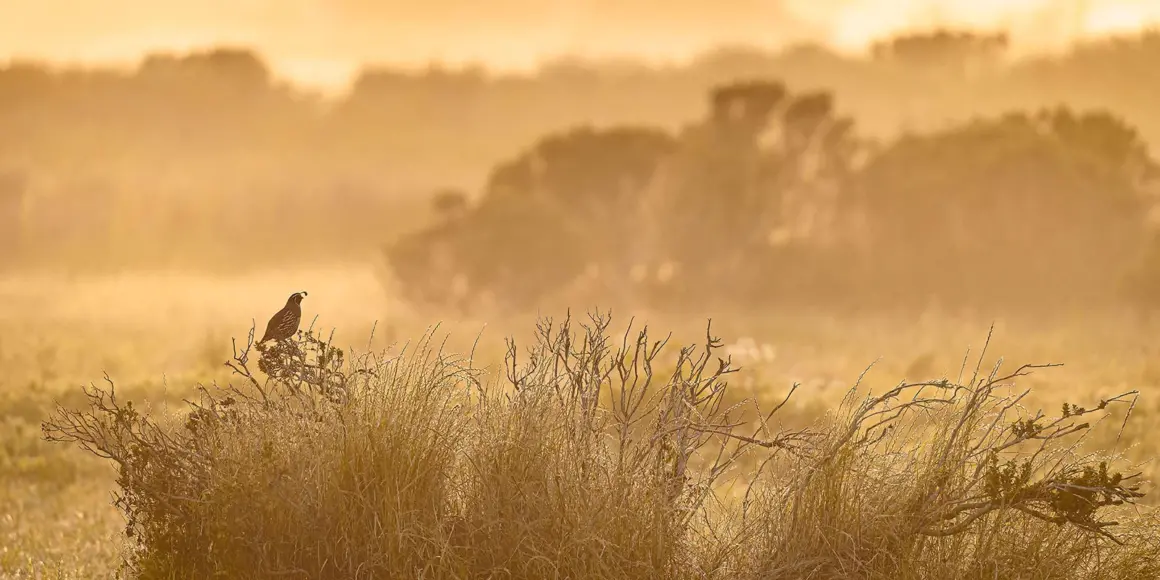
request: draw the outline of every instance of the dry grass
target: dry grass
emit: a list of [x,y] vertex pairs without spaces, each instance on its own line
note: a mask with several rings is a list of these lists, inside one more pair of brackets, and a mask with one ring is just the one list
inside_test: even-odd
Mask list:
[[646,330],[613,336],[606,318],[594,317],[584,325],[541,323],[526,353],[510,343],[500,381],[441,349],[429,334],[394,358],[378,352],[351,356],[313,335],[257,353],[260,372],[252,371],[251,346],[240,347],[231,364],[241,381],[204,388],[183,424],[141,413],[116,397],[113,383],[88,389],[89,407],[59,411],[44,427],[49,439],[75,442],[118,465],[119,506],[129,518],[126,569],[140,578],[405,578],[992,578],[1136,578],[1160,575],[1156,546],[1160,525],[1149,508],[1133,508],[1141,489],[1120,458],[1081,446],[1095,416],[1124,416],[1136,393],[1106,398],[1052,417],[1022,408],[1027,392],[1012,386],[1034,367],[1005,372],[977,364],[959,379],[901,383],[878,395],[851,389],[833,412],[804,427],[776,427],[794,392],[771,408],[732,393],[726,380],[734,371],[710,333],[699,347],[676,347],[650,338]]
[[[980,438],[954,439],[937,428],[968,410],[965,399],[901,414],[889,436],[874,442],[837,444],[869,396],[888,392],[901,377],[917,383],[944,376],[969,385],[972,372],[959,377],[963,345],[977,344],[990,323],[939,316],[915,320],[787,315],[764,319],[724,319],[713,328],[732,341],[718,351],[743,369],[730,375],[718,411],[753,398],[729,413],[755,435],[757,403],[766,413],[783,400],[791,383],[802,384],[755,438],[763,441],[807,429],[810,444],[791,453],[749,444],[715,480],[709,497],[690,484],[680,499],[697,508],[681,527],[659,525],[668,510],[656,471],[618,471],[616,437],[577,438],[587,419],[543,386],[569,383],[545,354],[560,350],[558,327],[548,336],[528,321],[500,321],[476,344],[479,321],[460,321],[447,343],[420,342],[400,353],[381,332],[367,348],[381,354],[343,363],[379,369],[373,382],[362,378],[346,403],[318,403],[326,414],[322,422],[276,409],[241,424],[221,424],[208,510],[185,513],[200,528],[225,530],[234,541],[215,544],[215,565],[248,568],[249,548],[317,574],[362,562],[361,577],[394,577],[383,565],[427,569],[427,577],[606,577],[661,576],[864,578],[1126,578],[1153,575],[1156,534],[1152,508],[1109,507],[1120,525],[1107,528],[1124,546],[1072,524],[1057,525],[1011,508],[997,509],[977,518],[964,533],[935,537],[916,532],[913,521],[936,518],[972,492],[988,493],[985,479],[968,486],[978,456],[945,463],[949,483],[937,500],[911,507],[942,472],[932,469],[935,443],[974,446]],[[67,409],[86,410],[88,401],[75,385],[109,368],[120,403],[131,401],[171,436],[183,435],[184,398],[200,400],[194,384],[228,381],[229,335],[239,333],[189,299],[160,325],[121,313],[123,298],[79,288],[71,292],[106,309],[103,320],[88,320],[84,311],[37,318],[35,308],[8,308],[0,330],[0,578],[111,578],[122,552],[124,521],[109,502],[118,472],[72,447],[41,441],[39,426],[59,400]],[[1134,466],[1152,478],[1157,418],[1155,349],[1148,347],[1150,333],[1113,321],[1032,325],[1001,320],[990,349],[1020,361],[1065,361],[1068,366],[1014,378],[1015,387],[997,385],[989,402],[1032,388],[1015,414],[1042,408],[1059,418],[1063,401],[1091,407],[1126,390],[1143,392],[1125,425],[1126,405],[1110,404],[1105,420],[1095,420],[1073,453],[1071,440],[1052,443],[1067,463],[1099,465],[1084,453],[1123,454],[1127,461],[1111,459],[1112,473]],[[677,334],[653,365],[656,388],[667,388],[682,345],[704,339],[703,323],[649,317]],[[515,398],[497,331],[540,353],[540,369],[523,380],[539,387]],[[617,424],[617,371],[602,386],[597,430],[604,435]],[[686,467],[692,480],[711,474],[706,456],[722,442],[712,436]],[[1052,470],[1042,458],[1027,485],[1085,474]],[[987,379],[995,358],[972,354],[967,369]],[[340,317],[348,336],[364,336],[371,320]],[[391,310],[397,336],[420,336],[415,325]],[[235,324],[263,314],[256,304],[229,315]],[[877,406],[898,409],[919,386]],[[868,363],[882,357],[854,392],[849,387]],[[519,349],[516,368],[530,369],[527,349]],[[161,567],[180,550],[155,550]],[[583,354],[583,331],[569,348]],[[371,295],[354,283],[348,296]],[[656,408],[641,425],[655,428]],[[328,303],[306,311],[323,311],[333,323]],[[177,565],[162,577],[181,577]],[[616,368],[609,354],[602,369]],[[1037,509],[1052,515],[1049,501]]]

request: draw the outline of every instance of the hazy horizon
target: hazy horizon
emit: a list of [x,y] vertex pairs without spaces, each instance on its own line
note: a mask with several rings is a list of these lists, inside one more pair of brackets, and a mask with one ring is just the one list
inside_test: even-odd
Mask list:
[[546,578],[917,578],[1160,579],[1160,202],[1160,0],[0,0],[0,533],[0,578],[301,578]]
[[773,48],[799,42],[816,42],[840,51],[861,51],[873,40],[906,30],[946,26],[1009,31],[1016,52],[1055,50],[1075,40],[1108,34],[1138,31],[1160,23],[1160,3],[1134,0],[738,0],[726,3],[703,0],[595,0],[545,3],[528,0],[496,0],[485,11],[464,0],[434,0],[418,6],[394,0],[303,0],[191,1],[110,0],[104,3],[57,0],[7,0],[0,23],[0,61],[28,59],[87,64],[132,64],[149,51],[181,51],[221,44],[246,46],[262,52],[278,75],[304,85],[334,90],[343,87],[360,66],[371,63],[416,66],[438,61],[453,65],[475,63],[501,70],[526,70],[548,60],[568,55],[591,58],[623,57],[651,61],[682,61],[717,45],[740,44]]

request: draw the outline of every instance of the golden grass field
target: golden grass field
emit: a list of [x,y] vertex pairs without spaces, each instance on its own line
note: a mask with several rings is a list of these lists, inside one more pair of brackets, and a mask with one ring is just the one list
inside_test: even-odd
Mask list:
[[[114,474],[111,466],[72,446],[41,441],[40,425],[58,400],[66,405],[83,403],[79,386],[112,377],[121,396],[176,412],[198,382],[226,381],[232,336],[243,340],[255,319],[260,333],[266,321],[292,291],[308,290],[302,325],[335,332],[335,344],[365,350],[374,327],[371,349],[393,349],[435,323],[441,323],[437,336],[450,332],[447,350],[465,352],[479,339],[477,354],[484,365],[500,360],[505,335],[527,336],[534,320],[428,320],[393,302],[383,291],[372,267],[346,266],[327,269],[273,272],[230,277],[152,273],[73,279],[47,276],[0,279],[0,509],[0,578],[97,578],[110,576],[118,564],[124,521],[111,504]],[[1160,346],[1153,333],[1127,317],[1044,322],[963,318],[932,314],[907,319],[883,317],[840,320],[817,315],[798,314],[714,320],[713,326],[743,370],[730,383],[762,401],[779,402],[794,382],[802,385],[792,401],[794,417],[812,421],[837,403],[870,363],[875,363],[861,387],[880,392],[904,379],[957,378],[969,348],[972,366],[992,324],[995,331],[983,367],[1002,357],[1011,368],[1024,363],[1064,363],[1060,368],[1040,370],[1017,384],[1034,390],[1026,404],[1056,415],[1063,401],[1087,406],[1119,392],[1140,391],[1128,426],[1119,435],[1125,407],[1115,409],[1090,435],[1092,442],[1122,451],[1148,475],[1159,473],[1151,461],[1160,445]],[[702,338],[705,320],[670,320],[637,315],[657,333],[675,331],[683,343]],[[630,315],[613,312],[613,327],[623,329]]]

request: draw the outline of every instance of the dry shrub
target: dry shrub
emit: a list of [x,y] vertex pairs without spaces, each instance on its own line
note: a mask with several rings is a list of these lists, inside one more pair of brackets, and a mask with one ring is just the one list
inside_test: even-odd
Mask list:
[[468,537],[465,554],[472,575],[526,578],[696,578],[711,573],[698,556],[698,517],[711,491],[751,445],[789,446],[797,435],[791,432],[764,442],[738,432],[737,409],[725,407],[726,376],[733,371],[728,362],[713,357],[722,344],[708,333],[704,346],[678,348],[664,375],[654,372],[668,341],[650,341],[647,329],[627,332],[613,344],[606,317],[595,316],[576,333],[568,319],[557,327],[547,320],[538,326],[537,339],[522,365],[516,345],[509,341],[505,388],[482,392],[474,416],[478,427],[467,454],[470,470],[463,514]]
[[[631,328],[614,340],[607,316],[594,315],[584,323],[542,321],[530,350],[510,343],[502,375],[491,381],[467,359],[447,355],[430,332],[394,357],[371,353],[352,357],[310,332],[275,346],[237,348],[231,363],[240,384],[204,387],[182,423],[143,413],[117,399],[113,384],[86,389],[91,406],[79,412],[61,408],[43,428],[48,439],[73,442],[117,464],[127,535],[134,540],[124,569],[137,578],[1137,578],[1160,575],[1155,514],[1128,510],[1141,494],[1112,457],[1081,454],[1077,445],[1092,415],[1105,414],[1127,394],[1086,409],[1068,406],[1058,419],[1024,412],[1010,382],[1031,370],[976,372],[968,381],[902,384],[880,395],[859,397],[856,388],[829,418],[805,430],[774,430],[770,425],[788,397],[770,410],[727,396],[730,362],[715,357],[722,344],[708,332],[703,345],[673,348]],[[260,373],[249,369],[256,348]]]
[[44,428],[51,439],[72,440],[118,464],[121,493],[116,502],[128,518],[126,534],[136,541],[126,563],[139,578],[205,578],[220,575],[233,578],[299,577],[320,578],[380,577],[385,570],[422,570],[438,557],[440,533],[452,495],[454,471],[466,425],[462,410],[469,373],[452,359],[434,352],[428,336],[392,361],[368,354],[347,365],[341,351],[308,332],[298,341],[265,348],[259,364],[269,375],[261,381],[250,370],[251,343],[229,363],[245,381],[240,385],[203,387],[183,425],[167,425],[117,401],[114,387],[88,389],[92,407],[86,413],[61,411]]
[[1137,478],[1113,470],[1117,458],[1105,453],[1083,453],[1079,446],[1094,414],[1105,415],[1113,404],[1135,404],[1135,391],[1100,401],[1093,410],[1066,404],[1058,418],[1021,408],[1030,391],[1013,389],[1013,380],[1041,367],[1028,365],[1003,374],[1001,360],[986,374],[979,363],[967,382],[938,381],[900,384],[882,394],[859,397],[857,385],[818,430],[823,435],[811,452],[792,457],[751,488],[755,498],[742,511],[754,532],[736,569],[740,578],[1021,578],[1034,579],[1155,577],[1160,571],[1156,514],[1125,509],[1143,496]]

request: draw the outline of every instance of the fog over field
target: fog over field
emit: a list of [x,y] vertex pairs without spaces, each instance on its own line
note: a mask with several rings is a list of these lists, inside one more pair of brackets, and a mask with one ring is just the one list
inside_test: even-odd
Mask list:
[[1153,483],[1160,417],[1160,100],[1160,3],[1123,0],[816,0],[496,2],[0,0],[0,578],[522,578],[1128,579],[1160,577],[1160,520]]

